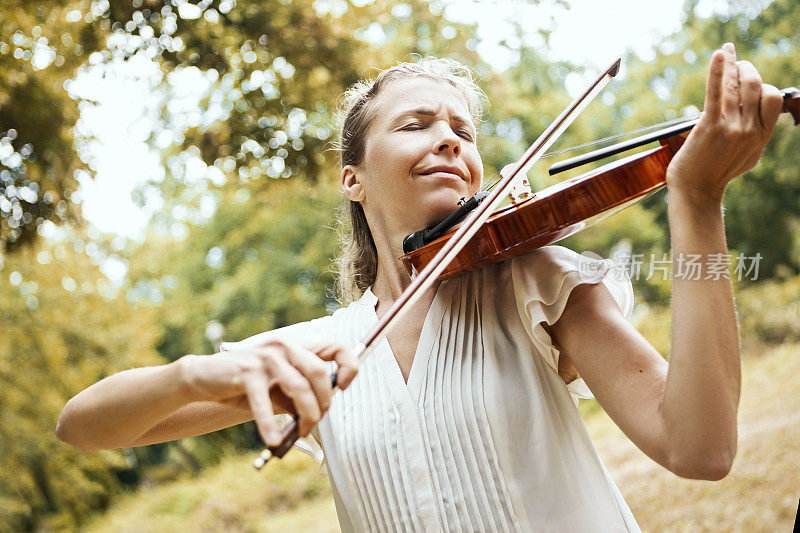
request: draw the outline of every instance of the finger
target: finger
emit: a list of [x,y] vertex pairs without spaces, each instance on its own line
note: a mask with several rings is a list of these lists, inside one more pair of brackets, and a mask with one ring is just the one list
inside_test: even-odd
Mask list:
[[315,395],[309,382],[294,366],[289,363],[283,354],[277,356],[272,349],[267,351],[271,353],[264,355],[264,364],[270,379],[271,385],[276,385],[292,403],[298,418],[300,436],[306,436],[321,418],[321,411]]
[[265,375],[260,367],[258,370],[246,372],[243,377],[243,381],[249,405],[252,412],[260,435],[263,441],[269,446],[276,446],[280,444],[281,438],[280,432],[274,417],[274,411],[269,398],[269,386]]
[[736,63],[739,73],[739,81],[742,105],[741,109],[742,121],[742,125],[746,128],[760,133],[761,129],[760,106],[762,86],[762,79],[756,68],[748,61],[739,61]]
[[722,112],[723,90],[722,83],[725,66],[725,53],[721,50],[716,50],[713,54],[710,62],[706,88],[706,94],[704,106],[704,115],[713,121],[717,121],[721,118]]
[[783,107],[783,97],[778,89],[774,86],[767,84],[763,84],[761,93],[760,112],[760,118],[762,138],[765,142],[771,138],[775,125]]
[[342,390],[346,389],[355,377],[358,371],[358,361],[356,355],[345,345],[338,343],[328,343],[323,345],[319,345],[313,350],[320,358],[330,361],[336,361],[338,367],[337,374],[337,386]]
[[736,55],[733,43],[725,43],[722,48],[725,57],[722,84],[723,92],[722,111],[728,117],[732,117],[739,116],[740,102],[739,73],[736,63]]
[[327,361],[336,361],[337,365],[337,386],[341,389],[345,389],[351,383],[358,371],[358,360],[355,354],[345,345],[338,343],[326,343],[322,344],[317,344],[309,347],[310,350],[316,353],[318,357]]
[[310,383],[320,408],[323,413],[329,408],[332,389],[331,378],[329,369],[315,353],[307,350],[290,347],[287,352],[287,357],[289,361],[306,379]]

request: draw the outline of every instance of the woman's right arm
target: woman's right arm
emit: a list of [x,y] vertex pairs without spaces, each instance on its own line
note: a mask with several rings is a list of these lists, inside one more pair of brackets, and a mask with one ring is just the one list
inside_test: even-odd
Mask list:
[[155,425],[194,401],[189,389],[182,380],[181,365],[185,362],[181,359],[172,363],[160,366],[136,368],[112,375],[91,386],[69,400],[60,415],[56,432],[59,439],[86,451],[134,446],[135,441]]
[[344,390],[356,374],[356,362],[350,351],[337,344],[320,345],[306,349],[271,339],[257,347],[220,353],[209,356],[187,355],[174,362],[160,366],[131,369],[108,377],[84,390],[69,401],[61,413],[56,433],[59,439],[86,451],[137,446],[178,439],[206,433],[255,419],[262,439],[270,445],[278,444],[280,437],[273,415],[276,411],[298,413],[301,435],[307,435],[329,407],[331,390],[328,368],[322,361],[335,360],[339,366],[339,386]]

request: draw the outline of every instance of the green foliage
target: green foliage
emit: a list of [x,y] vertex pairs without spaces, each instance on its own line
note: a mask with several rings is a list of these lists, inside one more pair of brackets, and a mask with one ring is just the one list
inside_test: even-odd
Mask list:
[[[20,0],[8,0],[0,10],[0,248],[12,249],[35,238],[38,226],[45,220],[63,221],[79,219],[79,214],[70,196],[78,188],[74,172],[85,167],[73,146],[73,127],[78,117],[78,104],[64,91],[64,82],[74,77],[78,69],[88,56],[103,44],[102,30],[85,21],[83,15],[75,22],[69,14],[86,2],[64,0],[53,2],[24,2]],[[87,15],[89,21],[95,18]]]
[[7,531],[46,526],[53,529],[66,528],[78,522],[91,511],[107,505],[119,484],[115,472],[130,468],[120,452],[85,454],[58,441],[55,436],[56,421],[67,399],[104,376],[126,368],[158,363],[160,359],[154,349],[158,331],[151,312],[147,308],[130,306],[118,295],[86,254],[76,252],[73,242],[44,242],[3,258],[4,264],[0,272],[0,314],[3,334],[0,338],[0,445],[0,529]]
[[766,281],[739,291],[737,298],[738,315],[740,323],[740,334],[746,346],[765,344],[782,344],[800,341],[800,277],[794,277],[785,281]]
[[[337,161],[331,149],[333,113],[339,93],[374,67],[384,68],[412,54],[448,55],[476,68],[492,104],[479,138],[487,179],[518,156],[570,100],[563,88],[569,74],[583,72],[570,65],[549,63],[537,49],[520,47],[520,62],[499,76],[476,55],[476,28],[447,21],[438,2],[409,1],[407,10],[382,2],[343,3],[306,0],[245,0],[178,3],[171,0],[21,2],[10,0],[0,8],[0,180],[0,251],[0,310],[4,332],[0,342],[0,529],[63,529],[79,524],[91,510],[105,507],[119,489],[120,479],[170,485],[170,496],[130,511],[130,516],[158,516],[170,524],[197,512],[209,529],[241,528],[252,520],[217,491],[203,492],[203,472],[197,480],[168,484],[187,468],[207,467],[233,451],[259,445],[251,425],[183,441],[180,445],[157,445],[117,453],[84,454],[58,442],[53,435],[58,414],[69,396],[116,370],[175,359],[187,353],[212,353],[221,339],[233,340],[325,314],[333,308],[331,260],[336,252]],[[77,170],[92,175],[74,147],[79,105],[64,89],[94,51],[90,63],[102,64],[139,55],[159,62],[164,82],[153,91],[163,98],[163,111],[152,126],[152,146],[161,148],[165,179],[146,185],[141,197],[159,196],[164,202],[143,243],[118,252],[129,267],[123,297],[115,295],[95,263],[82,254],[83,240],[34,241],[43,220],[80,220],[73,199]],[[728,18],[698,18],[690,3],[684,28],[663,42],[653,62],[627,58],[624,79],[615,80],[563,136],[556,150],[679,116],[691,105],[701,108],[708,57],[723,42],[731,39],[775,86],[797,85],[800,11],[792,0],[776,0],[766,11]],[[800,133],[782,121],[759,166],[730,187],[726,200],[729,244],[740,253],[762,253],[761,277],[790,278],[787,283],[770,282],[741,292],[739,307],[744,337],[773,342],[799,338],[792,323],[797,301],[799,186],[794,161]],[[636,254],[660,254],[669,249],[663,192],[566,241],[567,246],[608,255],[625,240]],[[637,326],[663,355],[669,349],[669,282],[641,279],[635,282],[638,297],[653,305]],[[317,477],[299,480],[292,471],[292,481],[258,495],[247,508],[260,509],[328,494]],[[177,98],[170,74],[199,73],[209,82],[195,121],[173,111],[168,104]],[[33,50],[44,36],[54,55],[51,64],[35,63]],[[533,185],[538,189],[564,178],[547,176],[542,165],[533,171]],[[163,149],[161,132],[171,132],[176,144]],[[108,245],[95,237],[93,247]],[[781,302],[767,309],[761,302]]]
[[[627,60],[628,80],[614,95],[619,111],[619,127],[633,129],[649,123],[657,116],[669,120],[685,114],[693,106],[696,113],[703,105],[706,72],[711,53],[726,41],[734,42],[740,59],[746,59],[756,65],[765,82],[781,87],[796,86],[800,77],[800,67],[795,59],[800,51],[800,11],[792,0],[777,0],[752,20],[746,15],[698,18],[690,5],[684,29],[664,40],[654,61],[646,62],[633,57]],[[781,119],[758,167],[732,182],[725,195],[727,237],[729,246],[748,256],[761,255],[760,278],[771,278],[782,273],[786,275],[800,272],[797,233],[800,214],[800,182],[797,178],[795,157],[800,147],[800,129],[794,128],[788,116]],[[666,229],[666,202],[651,201],[645,204],[654,214],[658,225]],[[667,250],[666,239],[662,246]]]
[[[307,0],[288,2],[277,0],[237,0],[235,9],[223,13],[221,8],[208,7],[197,21],[179,20],[171,38],[181,38],[185,46],[176,51],[162,54],[162,65],[166,72],[194,68],[209,73],[215,80],[200,108],[206,114],[221,104],[226,114],[213,122],[181,129],[182,142],[165,153],[165,165],[177,169],[166,180],[178,180],[178,186],[168,183],[159,186],[168,200],[181,191],[180,164],[175,167],[170,163],[189,153],[221,171],[229,185],[237,189],[245,185],[253,191],[269,186],[270,179],[297,176],[312,183],[334,178],[336,160],[327,155],[334,133],[331,127],[337,98],[349,86],[363,76],[367,66],[387,67],[408,54],[449,54],[474,65],[478,56],[466,47],[473,34],[472,28],[449,24],[424,1],[409,1],[410,15],[395,16],[387,3],[370,3],[360,7]],[[436,30],[449,25],[456,35],[449,40],[435,38]],[[383,36],[368,40],[367,29],[379,25]],[[166,113],[160,128],[177,128]]]
[[[130,276],[135,282],[127,293],[132,300],[143,297],[155,288],[164,296],[161,319],[167,333],[158,349],[166,358],[172,360],[188,353],[208,353],[216,350],[217,341],[224,339],[240,339],[255,333],[318,317],[335,304],[329,291],[332,284],[330,260],[335,253],[334,209],[339,199],[333,188],[322,184],[312,187],[298,179],[272,182],[268,187],[254,195],[246,188],[225,193],[215,214],[207,224],[191,228],[187,237],[181,241],[148,239],[151,244],[130,258]],[[206,328],[211,321],[217,321],[224,328],[216,335]]]

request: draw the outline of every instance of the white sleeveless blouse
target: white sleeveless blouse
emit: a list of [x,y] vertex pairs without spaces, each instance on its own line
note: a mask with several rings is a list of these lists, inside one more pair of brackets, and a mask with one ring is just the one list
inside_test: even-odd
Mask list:
[[[359,373],[347,390],[335,394],[330,409],[303,447],[327,465],[342,531],[533,531],[584,532],[639,531],[637,523],[599,457],[576,408],[577,397],[592,397],[581,378],[567,386],[556,373],[559,354],[541,323],[553,324],[562,313],[571,290],[581,283],[603,282],[627,317],[632,310],[633,294],[627,274],[610,260],[596,261],[556,245],[442,282],[426,317],[407,384],[386,340],[360,366]],[[323,318],[256,335],[238,343],[224,343],[222,349],[240,348],[275,336],[303,344],[321,339],[357,344],[376,321],[376,298],[369,289],[360,300]]]

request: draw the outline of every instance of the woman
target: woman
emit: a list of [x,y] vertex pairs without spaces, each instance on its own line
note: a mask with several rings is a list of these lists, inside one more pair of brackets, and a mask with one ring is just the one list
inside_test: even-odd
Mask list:
[[[700,280],[675,278],[673,285],[673,340],[669,365],[624,319],[632,307],[631,283],[607,260],[592,265],[595,278],[583,276],[577,254],[556,246],[447,280],[430,290],[358,371],[347,347],[356,344],[410,283],[409,273],[400,261],[402,237],[445,218],[460,198],[477,192],[483,175],[475,131],[482,95],[464,69],[451,61],[429,60],[385,70],[374,83],[360,83],[348,93],[341,135],[342,189],[350,202],[353,230],[341,267],[339,284],[358,299],[330,316],[227,344],[213,357],[188,355],[169,365],[124,371],[87,388],[68,403],[59,421],[58,437],[85,450],[137,446],[205,433],[253,419],[266,443],[278,444],[275,411],[297,412],[301,431],[323,446],[342,530],[459,531],[638,531],[637,524],[594,449],[572,399],[592,394],[635,444],[657,462],[682,477],[717,480],[729,472],[736,450],[736,419],[740,380],[738,334],[730,283],[723,276]],[[736,61],[733,44],[714,53],[709,72],[704,115],[668,168],[669,212],[673,256],[726,254],[721,199],[727,182],[756,164],[777,120],[782,100],[776,88],[763,85],[752,64]],[[339,363],[342,392],[331,397],[328,360]]]

